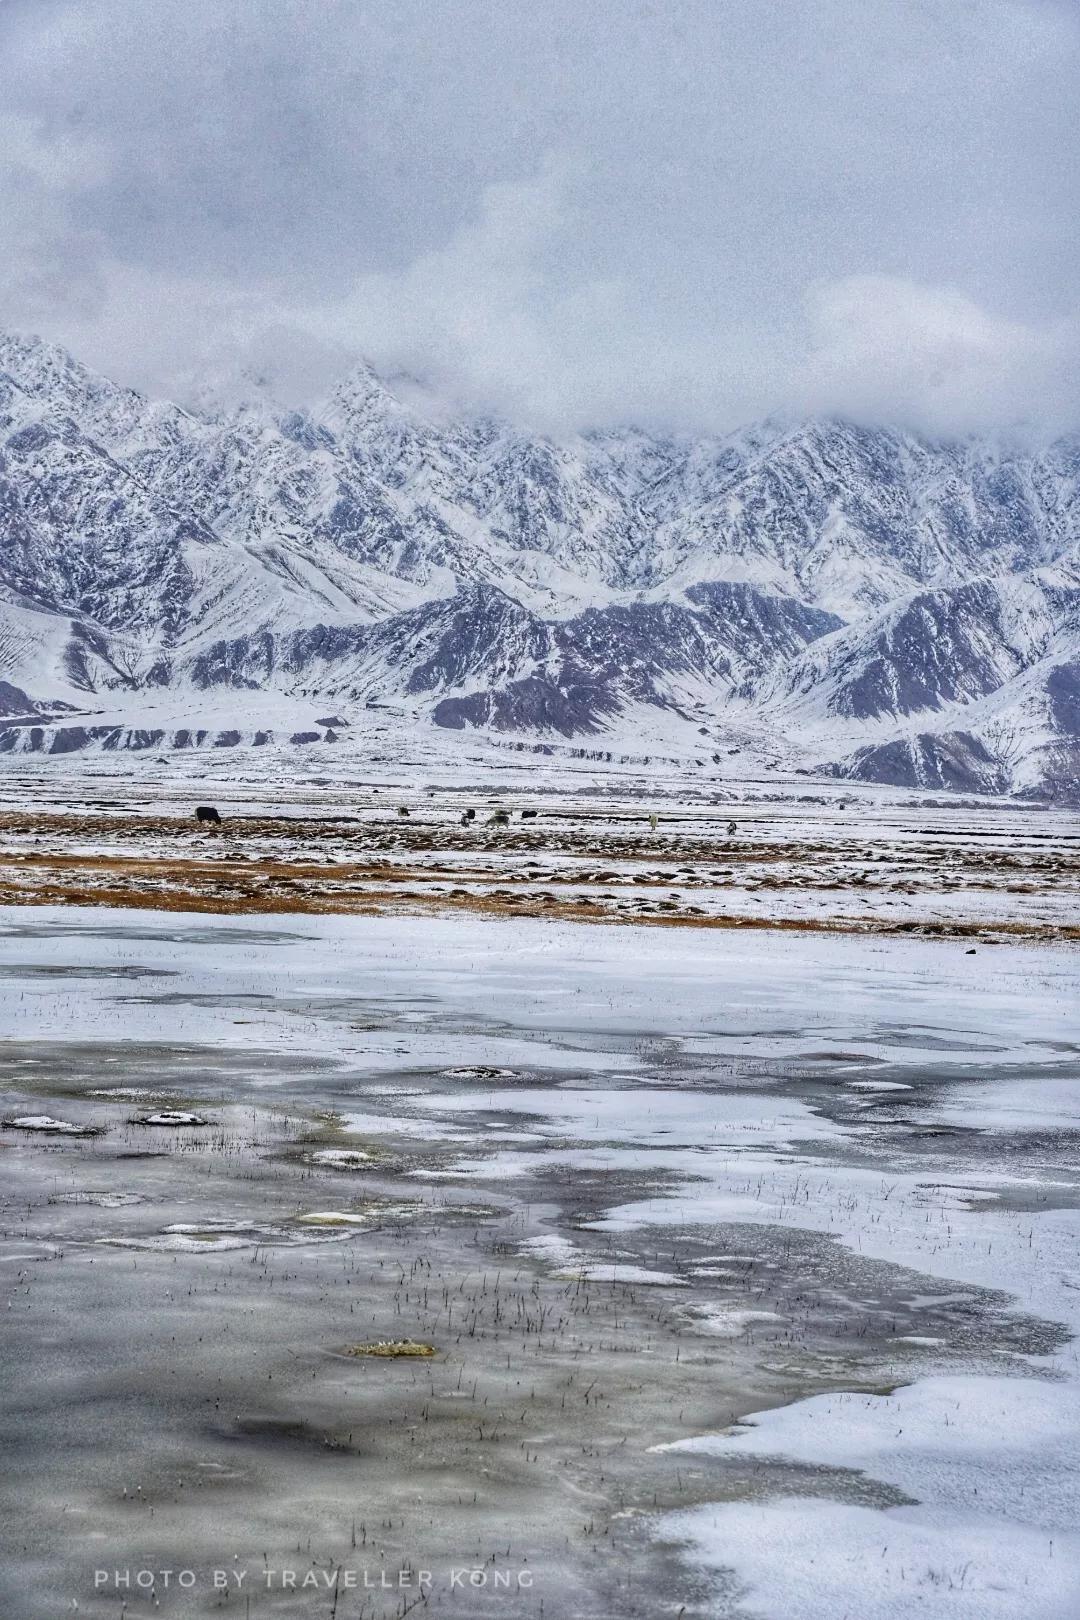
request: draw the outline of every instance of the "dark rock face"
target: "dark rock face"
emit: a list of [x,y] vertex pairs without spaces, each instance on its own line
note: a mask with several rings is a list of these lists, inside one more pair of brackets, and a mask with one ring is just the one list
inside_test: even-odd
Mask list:
[[439,612],[424,611],[405,630],[405,638],[394,638],[399,646],[416,646],[416,630],[426,656],[414,666],[404,686],[408,695],[435,692],[464,685],[484,674],[511,674],[524,661],[543,658],[550,647],[550,631],[544,623],[501,592],[482,587],[462,591],[452,604],[435,604]]
[[125,750],[141,750],[159,747],[165,742],[166,732],[161,729],[133,729],[110,726],[60,726],[49,728],[34,726],[27,728],[8,727],[0,730],[0,752],[14,752],[64,754],[78,751],[94,743],[108,751]]
[[845,764],[833,768],[838,775],[895,786],[958,790],[991,794],[1001,789],[1000,767],[979,739],[962,731],[935,734],[921,733],[914,737],[860,750]]
[[1064,736],[1080,738],[1080,658],[1058,665],[1049,672],[1046,683],[1047,692],[1050,699],[1052,719],[1056,730]]
[[26,692],[6,681],[0,680],[0,717],[24,717],[37,713],[39,707]]
[[606,687],[585,675],[577,678],[571,675],[558,685],[549,677],[537,676],[514,682],[500,690],[441,700],[432,712],[436,725],[450,729],[463,729],[467,726],[489,726],[498,731],[540,730],[556,732],[565,737],[596,732],[604,719],[612,717],[618,710],[617,702]]
[[1036,791],[1054,804],[1072,807],[1080,807],[1080,743],[1069,742],[1047,750],[1042,778]]
[[58,728],[52,736],[48,750],[51,754],[60,754],[80,751],[99,734],[97,728],[89,728],[78,726]]
[[273,672],[275,645],[273,636],[267,631],[258,631],[254,635],[231,641],[218,641],[196,657],[191,668],[191,681],[200,689],[226,685],[241,689],[257,690],[264,686]]
[[994,691],[1024,666],[1023,654],[1010,647],[997,592],[989,583],[978,583],[948,592],[918,594],[861,651],[858,665],[840,689],[832,712],[860,718],[875,717],[885,713],[904,715],[939,709],[944,703],[981,696]]

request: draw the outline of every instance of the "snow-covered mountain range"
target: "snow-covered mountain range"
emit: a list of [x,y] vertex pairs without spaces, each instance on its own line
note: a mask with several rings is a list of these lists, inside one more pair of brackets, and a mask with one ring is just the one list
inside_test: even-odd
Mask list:
[[450,418],[411,381],[397,386],[361,366],[316,410],[282,414],[254,389],[242,406],[195,411],[143,398],[34,338],[0,337],[0,752],[349,741],[373,711],[403,725],[546,739],[594,738],[629,751],[644,739],[729,773],[750,762],[903,784],[1080,795],[1080,434],[1040,448],[977,440],[945,442],[838,421],[769,423],[738,434],[686,440],[626,430],[552,441],[492,420]]

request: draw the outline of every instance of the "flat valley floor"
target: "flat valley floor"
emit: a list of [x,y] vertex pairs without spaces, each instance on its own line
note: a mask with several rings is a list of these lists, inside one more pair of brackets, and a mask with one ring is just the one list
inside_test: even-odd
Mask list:
[[[424,767],[386,769],[376,780],[275,776],[281,765],[268,755],[264,779],[224,759],[221,777],[193,785],[174,762],[134,769],[106,756],[96,770],[21,762],[0,779],[0,903],[113,906],[219,915],[288,914],[413,915],[555,920],[727,931],[750,929],[987,941],[1080,942],[1080,825],[1074,812],[1011,801],[969,800],[854,785],[696,783],[683,776],[660,791],[655,781],[583,773],[575,788],[521,767],[496,779],[489,763],[476,765],[477,782],[465,787],[444,763],[434,786],[424,787]],[[219,810],[220,822],[197,822],[192,811],[202,801]]]
[[1058,1620],[1080,1612],[1080,1404],[1075,1333],[1080,1315],[1080,1005],[1075,947],[1065,938],[949,937],[547,920],[436,910],[417,915],[246,914],[111,908],[95,904],[0,908],[4,1327],[2,1353],[5,1620],[161,1615],[387,1620],[391,1617],[766,1617],[770,1620]]

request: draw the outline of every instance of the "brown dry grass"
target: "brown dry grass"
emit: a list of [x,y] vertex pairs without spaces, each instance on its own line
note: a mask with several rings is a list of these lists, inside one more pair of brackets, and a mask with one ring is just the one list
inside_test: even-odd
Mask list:
[[[555,896],[423,893],[417,890],[383,889],[343,892],[265,890],[219,893],[197,883],[192,872],[176,870],[202,863],[105,862],[105,872],[118,865],[135,865],[141,878],[154,878],[153,887],[103,881],[76,882],[42,879],[29,888],[0,878],[0,903],[12,905],[73,905],[229,915],[386,915],[465,914],[503,918],[521,917],[651,927],[831,934],[908,935],[943,938],[1080,941],[1080,927],[1021,921],[897,921],[891,918],[838,916],[813,918],[632,912],[586,900],[564,900]],[[83,874],[101,876],[101,868],[83,867]],[[312,875],[325,878],[325,868]]]
[[[298,823],[282,819],[237,817],[208,832],[186,819],[106,813],[57,813],[0,811],[0,833],[50,844],[46,850],[23,845],[0,857],[0,903],[20,905],[80,905],[218,914],[461,914],[666,927],[794,932],[920,935],[951,938],[1080,939],[1080,927],[1006,916],[1001,922],[845,914],[874,896],[890,905],[898,894],[931,899],[945,889],[998,893],[1004,910],[1018,886],[1004,880],[1010,865],[1024,865],[1023,893],[1047,893],[1077,882],[1075,851],[1055,847],[1039,857],[983,847],[894,848],[881,841],[868,853],[866,833],[827,845],[645,839],[614,849],[606,821],[602,838],[589,824],[530,829],[512,838],[420,819],[355,822],[343,817]],[[826,916],[702,914],[687,897],[668,909],[645,910],[639,890],[709,891],[714,905],[726,888],[748,894],[761,889],[777,896],[829,891],[838,911]],[[504,864],[502,857],[533,851],[539,858],[529,866]],[[105,846],[92,852],[63,846],[96,842]],[[459,865],[439,857],[451,850],[466,857]],[[707,871],[708,863],[722,864],[723,874]]]

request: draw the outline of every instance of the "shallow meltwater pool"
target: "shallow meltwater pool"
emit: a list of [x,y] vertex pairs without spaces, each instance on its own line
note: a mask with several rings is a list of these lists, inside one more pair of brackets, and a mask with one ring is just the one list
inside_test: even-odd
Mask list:
[[960,943],[429,918],[219,918],[46,908],[0,911],[1,1225],[4,1617],[132,1614],[383,1617],[680,1615],[1037,1620],[1080,1610],[1080,1407],[1074,1337],[1080,1312],[1080,1022],[1072,948],[999,945],[969,957]]

